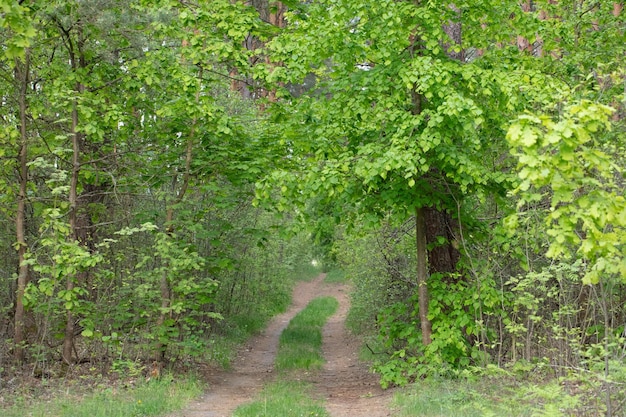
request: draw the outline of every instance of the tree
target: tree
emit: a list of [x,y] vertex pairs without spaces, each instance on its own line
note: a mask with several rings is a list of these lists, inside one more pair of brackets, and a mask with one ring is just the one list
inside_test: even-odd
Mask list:
[[14,339],[15,349],[14,353],[15,359],[19,362],[23,361],[24,357],[23,345],[24,341],[24,292],[29,280],[29,267],[25,261],[27,249],[26,236],[26,221],[27,187],[29,182],[28,161],[28,148],[29,138],[27,124],[27,96],[30,83],[29,77],[30,55],[26,50],[23,63],[16,59],[15,70],[16,79],[19,84],[18,100],[19,104],[19,146],[18,167],[19,189],[15,222],[16,232],[16,243],[18,255],[18,265],[17,290],[15,308],[15,328]]
[[[523,62],[516,47],[500,48],[498,44],[515,39],[516,26],[501,17],[518,11],[516,5],[497,2],[476,4],[462,9],[432,3],[412,2],[355,3],[339,1],[303,5],[287,14],[288,24],[282,34],[268,43],[274,62],[281,62],[283,66],[268,69],[268,77],[286,85],[302,83],[309,73],[317,75],[317,85],[297,100],[283,89],[284,101],[275,106],[276,117],[285,122],[283,139],[302,167],[296,175],[277,172],[269,182],[283,187],[285,199],[306,199],[318,194],[373,217],[388,213],[400,219],[413,215],[418,217],[416,231],[420,320],[423,326],[421,334],[423,345],[429,345],[431,320],[443,322],[433,324],[433,353],[444,349],[447,343],[464,345],[463,336],[450,343],[444,332],[443,318],[428,311],[428,288],[437,280],[451,283],[458,279],[457,263],[463,239],[463,223],[472,219],[465,209],[466,199],[483,199],[490,193],[505,195],[511,177],[500,171],[502,156],[506,155],[505,126],[508,115],[529,106],[542,103],[558,85]],[[260,189],[259,196],[270,196],[270,189]]]
[[[24,298],[24,292],[29,280],[29,268],[25,261],[27,250],[26,234],[27,226],[26,210],[27,206],[27,188],[29,184],[28,164],[29,160],[28,152],[30,139],[28,106],[29,102],[29,91],[31,87],[30,72],[30,66],[31,56],[29,48],[36,34],[33,10],[21,4],[9,2],[2,4],[4,13],[0,22],[0,26],[8,29],[4,41],[7,46],[3,51],[2,61],[12,62],[14,97],[4,97],[5,100],[17,101],[17,111],[12,120],[6,120],[17,125],[14,131],[8,130],[7,135],[10,144],[17,135],[17,150],[16,167],[18,188],[15,215],[15,247],[17,251],[17,286],[15,300],[14,331],[14,358],[19,362],[24,361],[25,323]],[[38,2],[33,2],[31,7],[39,8]]]

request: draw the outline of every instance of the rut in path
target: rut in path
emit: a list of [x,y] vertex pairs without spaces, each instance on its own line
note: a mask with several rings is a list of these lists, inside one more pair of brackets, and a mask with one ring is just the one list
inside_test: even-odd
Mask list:
[[359,347],[359,341],[349,335],[345,328],[345,317],[349,308],[348,289],[345,285],[324,283],[325,273],[310,282],[299,282],[294,291],[292,304],[287,312],[275,317],[261,334],[253,338],[240,353],[234,363],[231,371],[215,370],[208,371],[209,390],[188,408],[175,415],[177,417],[230,417],[239,405],[252,401],[265,384],[275,379],[274,362],[281,333],[291,319],[313,299],[320,296],[333,296],[339,301],[338,312],[330,318],[323,332],[323,352],[327,363],[320,372],[303,372],[302,379],[312,383],[315,389],[314,396],[325,400],[325,407],[333,417],[378,417],[391,416],[388,405],[391,392],[381,390],[377,382],[377,377],[368,372],[368,366],[358,361],[357,354]]

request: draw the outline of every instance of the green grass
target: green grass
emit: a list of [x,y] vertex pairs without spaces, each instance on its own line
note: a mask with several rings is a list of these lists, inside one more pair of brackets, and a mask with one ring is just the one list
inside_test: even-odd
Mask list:
[[346,283],[349,281],[345,274],[343,270],[339,269],[330,269],[332,270],[328,271],[325,279],[325,282],[330,283],[337,283],[341,284]]
[[[428,416],[447,417],[457,416],[462,417],[503,416],[524,416],[529,415],[520,410],[516,410],[505,404],[499,403],[498,399],[481,394],[474,385],[466,381],[426,379],[401,392],[394,397],[394,404],[397,410],[397,417],[421,416],[428,417]],[[494,388],[493,392],[500,391]]]
[[[394,396],[394,405],[397,411],[394,415],[400,417],[411,417],[415,416],[426,417],[468,417],[501,416],[519,417],[536,416],[601,415],[600,408],[597,404],[584,404],[578,396],[569,394],[558,380],[543,382],[521,381],[505,376],[484,376],[478,377],[452,379],[430,378],[417,382]],[[584,409],[594,411],[590,414],[577,412]],[[577,389],[581,389],[582,385],[576,385]]]
[[280,336],[279,349],[275,361],[277,370],[307,369],[320,369],[324,362],[321,350],[322,342],[322,329],[327,320],[338,309],[338,301],[332,297],[320,297],[313,300],[291,320],[289,324]]
[[163,415],[184,408],[190,400],[202,393],[202,385],[193,379],[174,381],[170,378],[164,378],[158,381],[154,380],[131,389],[117,388],[109,388],[100,392],[81,396],[73,395],[69,390],[50,401],[31,405],[25,404],[19,404],[7,409],[0,409],[0,413],[4,417],[143,417]]
[[233,417],[297,417],[301,416],[316,417],[329,417],[328,412],[324,408],[321,402],[311,399],[308,394],[309,386],[300,382],[290,381],[281,381],[269,385],[262,391],[257,400],[252,403],[246,404],[239,407],[234,412]]

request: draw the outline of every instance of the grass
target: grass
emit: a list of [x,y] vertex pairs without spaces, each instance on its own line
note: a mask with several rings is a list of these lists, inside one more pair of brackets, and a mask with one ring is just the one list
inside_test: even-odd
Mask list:
[[341,284],[346,283],[349,281],[345,274],[343,270],[339,269],[330,269],[332,270],[328,271],[325,279],[325,282],[330,283],[337,283]]
[[[525,417],[536,416],[556,416],[603,415],[598,404],[584,404],[577,394],[573,395],[557,380],[546,382],[521,381],[517,379],[501,375],[451,379],[435,378],[427,378],[403,390],[394,397],[395,416],[402,417],[418,416],[423,417],[472,417],[495,416]],[[575,386],[579,391],[582,386]]]
[[483,396],[469,384],[456,380],[446,380],[426,379],[403,391],[394,397],[394,404],[397,410],[397,417],[422,416],[444,417],[461,416],[465,417],[500,416],[524,416],[504,405],[498,403],[492,399]]
[[303,383],[291,381],[281,381],[266,386],[259,396],[257,400],[252,403],[246,404],[239,407],[234,412],[233,417],[297,417],[301,416],[320,417],[328,417],[329,415],[320,401],[313,400],[308,394],[309,386]]
[[275,361],[277,369],[282,370],[304,369],[308,370],[321,368],[324,362],[321,350],[322,342],[322,329],[327,319],[338,309],[338,301],[332,297],[320,297],[313,300],[291,320],[289,324],[280,336],[279,349]]
[[81,396],[74,395],[68,390],[55,396],[54,400],[32,404],[17,404],[7,409],[1,409],[2,417],[139,417],[158,416],[184,408],[190,400],[202,393],[202,385],[193,379],[176,381],[165,377],[160,380],[153,380],[130,389],[120,388],[109,388],[102,391]]

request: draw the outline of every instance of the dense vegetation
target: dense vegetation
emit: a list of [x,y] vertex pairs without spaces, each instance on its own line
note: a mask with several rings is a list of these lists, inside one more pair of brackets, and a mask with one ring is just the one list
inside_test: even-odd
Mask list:
[[572,377],[574,387],[603,402],[599,407],[610,416],[626,406],[626,200],[625,196],[626,32],[624,3],[611,0],[537,1],[470,0],[462,2],[391,0],[250,1],[98,0],[0,0],[0,221],[4,251],[0,259],[0,378],[23,363],[36,375],[61,376],[75,364],[87,362],[116,370],[220,357],[216,337],[253,331],[288,304],[291,278],[314,257],[327,265],[340,265],[354,285],[351,327],[368,338],[383,386],[402,385],[429,374],[454,376],[469,370],[509,368],[548,377]]

